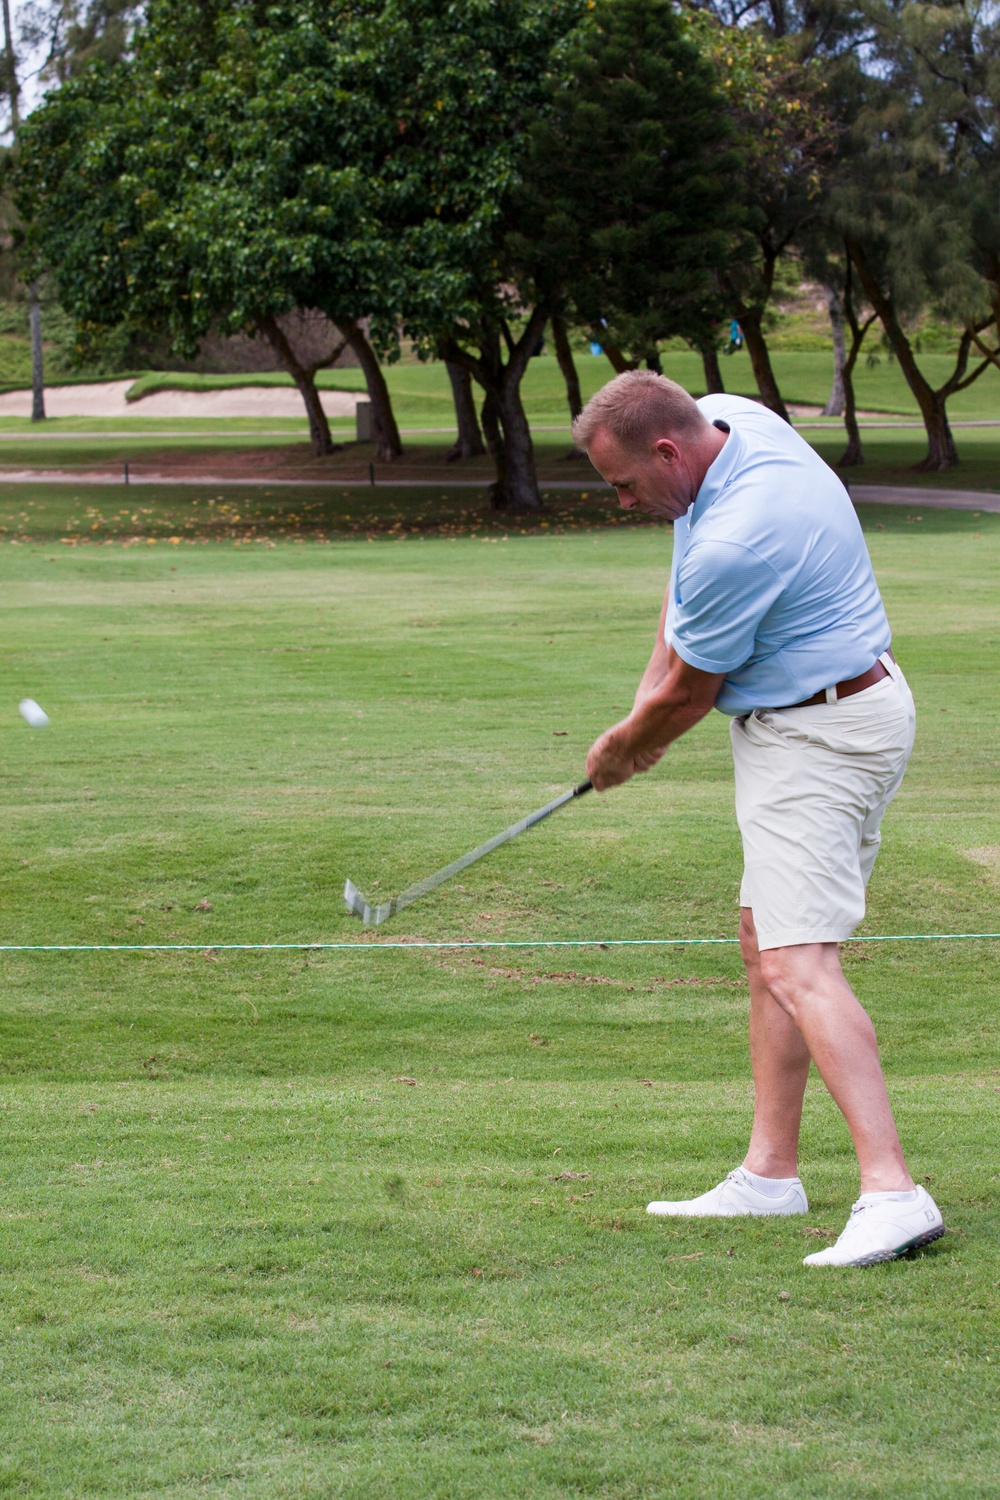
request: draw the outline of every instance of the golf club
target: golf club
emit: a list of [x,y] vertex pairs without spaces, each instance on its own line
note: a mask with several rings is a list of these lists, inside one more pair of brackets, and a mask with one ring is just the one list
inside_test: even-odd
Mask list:
[[348,912],[358,916],[366,926],[378,926],[402,909],[508,841],[526,830],[569,802],[592,789],[591,781],[587,780],[565,792],[539,809],[436,872],[420,881],[386,903],[372,907],[349,878],[345,881],[344,898]]

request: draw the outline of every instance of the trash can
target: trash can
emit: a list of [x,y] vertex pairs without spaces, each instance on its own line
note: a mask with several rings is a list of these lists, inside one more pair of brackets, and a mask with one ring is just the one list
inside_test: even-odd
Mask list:
[[363,400],[356,403],[356,442],[371,442],[373,435],[372,403],[368,400]]

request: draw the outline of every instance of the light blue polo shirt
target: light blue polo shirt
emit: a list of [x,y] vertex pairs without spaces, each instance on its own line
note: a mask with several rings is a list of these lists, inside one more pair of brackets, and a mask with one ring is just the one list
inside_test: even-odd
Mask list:
[[841,481],[792,428],[762,405],[740,397],[715,394],[697,402],[707,420],[729,423],[727,442],[709,469],[690,510],[674,523],[674,548],[665,639],[690,666],[726,676],[715,706],[730,716],[789,705],[866,671],[890,645],[891,633],[858,519]]

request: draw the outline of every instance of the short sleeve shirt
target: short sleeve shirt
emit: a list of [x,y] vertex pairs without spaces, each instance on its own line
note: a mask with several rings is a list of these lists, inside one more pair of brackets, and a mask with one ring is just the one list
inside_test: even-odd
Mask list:
[[833,684],[864,673],[890,645],[891,634],[858,519],[845,488],[835,474],[788,424],[759,404],[740,397],[717,394],[697,402],[707,420],[729,425],[727,441],[708,471],[691,508],[674,523],[674,549],[665,639],[689,665],[726,677],[715,706],[731,716],[794,704]]

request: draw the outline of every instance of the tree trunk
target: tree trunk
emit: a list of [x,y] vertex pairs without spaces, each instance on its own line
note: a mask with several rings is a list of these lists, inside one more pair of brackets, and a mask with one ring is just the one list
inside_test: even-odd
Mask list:
[[845,408],[845,392],[844,369],[846,357],[845,341],[844,312],[840,294],[836,288],[828,285],[826,288],[834,354],[834,369],[830,395],[821,415],[830,417],[843,415]]
[[847,442],[847,447],[838,462],[838,467],[850,467],[863,465],[864,459],[862,443],[856,415],[855,396],[853,382],[853,361],[850,368],[845,364],[842,374],[844,398],[843,413]]
[[713,343],[701,345],[699,351],[702,358],[707,395],[725,394],[724,381],[719,361],[717,344]]
[[496,402],[492,394],[488,390],[485,395],[481,411],[483,430],[487,447],[495,465],[496,477],[489,490],[491,507],[497,509],[503,508],[501,500],[505,490],[506,474],[506,463],[503,436],[499,421]]
[[13,42],[10,7],[9,0],[2,0],[2,12],[4,32],[5,52],[4,66],[6,89],[11,111],[11,131],[16,143],[20,127],[18,65]]
[[559,315],[553,315],[551,325],[556,356],[565,384],[568,403],[572,422],[582,413],[583,405],[578,373],[575,364],[564,319]]
[[945,393],[933,389],[918,367],[911,345],[899,322],[890,296],[886,295],[868,264],[860,246],[854,240],[846,240],[848,249],[866,298],[879,317],[908,384],[918,403],[928,439],[928,454],[915,468],[925,471],[945,470],[959,464],[958,455],[947,418]]
[[315,371],[303,366],[296,356],[289,340],[274,317],[264,317],[259,324],[260,331],[272,346],[279,361],[295,383],[302,397],[308,417],[312,453],[318,457],[324,457],[336,451],[337,447],[333,442],[326,413],[323,408],[315,380]]
[[[572,423],[582,412],[583,404],[578,372],[575,364],[565,321],[560,315],[553,315],[551,322],[555,352],[564,381]],[[566,457],[570,459],[583,458],[584,454],[574,443]]]
[[31,421],[36,422],[45,420],[46,415],[44,397],[44,368],[41,311],[38,281],[33,281],[29,288],[29,315],[32,362],[32,408]]
[[841,309],[851,330],[851,347],[843,366],[844,408],[843,413],[848,445],[839,462],[838,467],[860,466],[865,462],[859,426],[857,420],[853,374],[866,334],[877,318],[874,312],[861,324],[858,318],[854,301],[851,257],[847,256],[844,287]]
[[498,469],[498,486],[494,501],[494,508],[508,510],[539,510],[542,506],[535,467],[533,444],[527,418],[520,395],[519,381],[505,377],[496,405],[503,432],[504,471],[501,477]]
[[479,424],[472,389],[471,372],[448,360],[446,366],[452,389],[456,413],[457,431],[457,441],[447,455],[447,461],[466,460],[484,454],[486,450]]
[[392,406],[389,390],[374,350],[359,325],[354,320],[334,319],[356,356],[363,372],[372,406],[373,430],[377,456],[383,461],[390,462],[402,456],[403,449]]
[[519,390],[528,362],[550,316],[549,308],[541,303],[533,309],[521,335],[515,342],[508,328],[499,329],[486,320],[475,333],[479,351],[476,356],[462,346],[454,336],[444,336],[438,345],[441,356],[469,371],[485,392],[482,415],[487,444],[497,466],[497,479],[491,490],[491,505],[500,510],[539,510],[541,506],[531,435]]
[[960,461],[947,417],[946,403],[937,392],[931,392],[933,399],[922,412],[928,439],[928,455],[915,467],[921,471],[942,471],[956,466]]
[[617,374],[628,372],[637,368],[637,362],[629,360],[617,345],[602,342],[603,351]]
[[790,424],[790,418],[775,378],[762,328],[762,315],[759,309],[739,308],[739,321],[742,329],[753,372],[763,404]]

